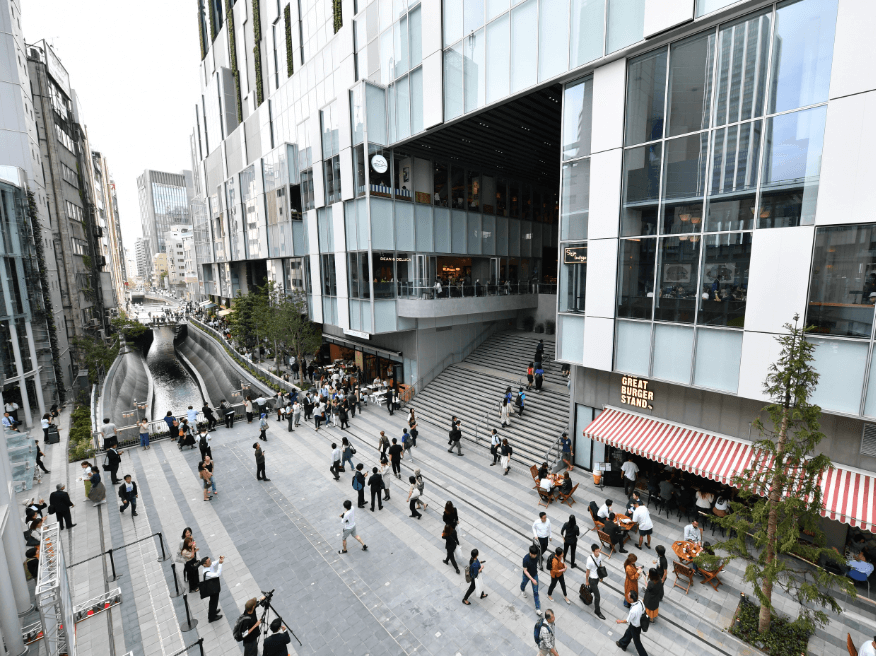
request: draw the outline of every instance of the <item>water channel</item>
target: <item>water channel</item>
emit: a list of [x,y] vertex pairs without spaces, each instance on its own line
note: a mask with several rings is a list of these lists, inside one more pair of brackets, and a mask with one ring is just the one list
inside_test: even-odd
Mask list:
[[[174,335],[173,328],[165,326],[153,328],[153,341],[146,358],[147,365],[153,378],[154,386],[152,417],[157,420],[164,416],[170,411],[177,415],[183,414],[189,405],[199,410],[203,403],[203,398],[197,383],[183,364],[179,361],[173,343]],[[164,306],[148,304],[138,309],[138,318],[142,321],[148,321],[148,313],[151,312],[153,316],[163,311]]]

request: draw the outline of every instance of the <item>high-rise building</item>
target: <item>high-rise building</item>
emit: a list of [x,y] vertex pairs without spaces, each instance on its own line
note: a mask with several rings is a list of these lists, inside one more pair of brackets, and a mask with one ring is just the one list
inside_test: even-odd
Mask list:
[[158,253],[153,257],[152,268],[152,286],[159,289],[167,289],[170,285],[169,262],[169,258],[167,253]]
[[[876,51],[869,42],[876,14],[867,3],[826,0],[771,2],[628,0],[499,3],[459,0],[394,3],[335,2],[327,16],[315,2],[247,4],[201,3],[201,95],[192,142],[202,193],[191,203],[199,277],[212,300],[224,303],[267,278],[307,297],[311,318],[323,324],[324,341],[353,350],[378,351],[379,372],[421,386],[506,318],[531,317],[549,331],[557,325],[557,357],[571,367],[571,425],[577,466],[588,469],[616,464],[624,451],[718,479],[734,444],[751,444],[751,423],[765,402],[762,384],[777,353],[776,337],[794,316],[817,328],[811,338],[821,379],[812,399],[823,408],[821,448],[841,469],[829,512],[852,524],[861,518],[851,490],[873,489],[876,466],[876,317],[876,221],[869,212],[876,166],[868,159],[869,119],[876,118],[876,75]],[[649,443],[635,442],[644,424],[652,431]],[[831,525],[831,540],[847,527]]]
[[165,251],[167,255],[168,279],[170,287],[186,287],[186,261],[185,246],[187,242],[193,241],[193,233],[190,225],[175,225],[164,235]]
[[148,280],[151,272],[151,261],[152,257],[149,242],[143,237],[138,237],[135,243],[135,258],[137,275],[145,280]]
[[126,282],[124,247],[122,240],[118,202],[115,185],[105,157],[100,152],[92,150],[92,156],[95,174],[94,178],[96,195],[102,200],[98,207],[98,224],[100,228],[99,243],[106,262],[105,269],[101,274],[105,277],[108,273],[116,307],[125,304]]
[[189,203],[194,193],[192,173],[188,171],[174,173],[146,170],[137,180],[140,208],[142,232],[149,244],[153,256],[158,253],[165,252],[165,234],[176,225],[191,225]]

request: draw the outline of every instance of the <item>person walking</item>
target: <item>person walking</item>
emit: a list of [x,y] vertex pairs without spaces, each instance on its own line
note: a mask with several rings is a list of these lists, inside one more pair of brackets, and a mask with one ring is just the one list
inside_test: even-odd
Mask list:
[[139,430],[139,434],[140,444],[143,450],[146,450],[150,448],[149,441],[150,436],[149,429],[149,423],[145,417],[138,423]]
[[343,532],[342,535],[342,550],[338,552],[340,554],[347,553],[347,538],[351,536],[357,540],[362,546],[362,551],[367,551],[368,547],[360,537],[356,531],[355,516],[351,500],[346,500],[342,503],[345,510],[341,515]]
[[526,397],[522,387],[519,387],[517,395],[515,399],[515,405],[517,409],[518,417],[522,418],[525,407],[525,401]]
[[410,487],[407,499],[411,513],[410,517],[420,519],[423,515],[417,511],[417,504],[420,494],[415,477],[410,475],[409,479]]
[[390,460],[393,472],[397,478],[401,478],[400,471],[400,464],[403,451],[403,447],[397,443],[397,439],[392,437],[392,445],[389,449]]
[[255,457],[257,472],[257,480],[262,480],[266,482],[270,482],[270,479],[266,477],[265,468],[265,453],[261,448],[260,444],[257,442],[252,444],[255,451]]
[[506,397],[502,402],[500,409],[500,418],[501,424],[503,428],[510,425],[510,407],[509,402]]
[[332,464],[329,471],[333,474],[335,481],[340,480],[339,474],[341,467],[341,462],[342,454],[341,450],[336,443],[332,443]]
[[205,401],[202,407],[201,411],[204,416],[206,422],[208,426],[208,430],[212,432],[216,430],[217,419],[212,409],[209,404]]
[[355,450],[350,443],[347,437],[342,437],[342,461],[341,466],[345,468],[345,463],[349,462],[350,468],[352,471],[354,468],[354,464],[352,458],[355,452]]
[[413,462],[413,458],[411,449],[412,439],[408,431],[407,427],[403,427],[403,433],[401,437],[401,443],[403,448],[402,459],[404,459],[405,455],[409,455],[411,462]]
[[210,443],[212,439],[206,426],[202,426],[199,432],[198,443],[200,453],[202,462],[207,456],[212,457],[211,447]]
[[260,413],[259,426],[260,433],[258,438],[267,442],[266,432],[268,428],[268,422],[267,413]]
[[570,564],[571,569],[576,567],[575,563],[577,543],[580,532],[580,528],[574,515],[570,515],[569,520],[561,527],[561,534],[564,540],[563,553],[564,561],[569,553],[571,553]]
[[367,482],[370,490],[371,502],[371,511],[374,512],[375,500],[376,499],[378,503],[378,509],[382,510],[383,506],[381,493],[384,488],[383,476],[379,472],[378,467],[372,467],[372,473]]
[[416,481],[416,484],[420,494],[418,498],[418,504],[424,512],[427,508],[428,504],[424,500],[423,496],[424,492],[425,482],[419,468],[414,469],[414,477]]
[[559,656],[555,646],[556,642],[554,630],[555,616],[552,609],[547,609],[543,619],[540,623],[538,634],[538,651],[537,656]]
[[646,651],[641,641],[641,618],[644,613],[644,604],[638,600],[638,595],[635,591],[631,593],[632,603],[626,620],[619,619],[615,622],[619,624],[627,624],[627,630],[616,644],[622,651],[626,651],[631,641],[634,643],[639,656],[648,656]]
[[246,414],[247,423],[252,423],[253,417],[253,411],[254,411],[252,398],[248,395],[245,400],[244,405],[245,414]]
[[640,577],[642,568],[636,564],[637,559],[636,555],[631,553],[627,557],[623,565],[625,575],[624,586],[624,598],[625,596],[624,606],[628,608],[633,604],[632,593],[638,594],[638,581]]
[[501,446],[501,439],[496,428],[492,429],[491,440],[490,452],[493,458],[493,462],[489,466],[494,466],[498,463],[500,456],[499,450]]
[[464,455],[461,450],[461,441],[462,437],[461,428],[461,422],[455,416],[452,421],[452,426],[449,435],[449,441],[450,447],[447,452],[452,453],[454,446],[457,450],[457,455],[462,456]]
[[56,490],[50,494],[49,501],[49,507],[53,509],[59,525],[59,530],[69,529],[77,525],[72,522],[71,513],[71,509],[74,505],[65,489],[65,485],[60,483],[56,485]]
[[388,502],[390,499],[390,491],[391,469],[388,459],[386,455],[382,455],[378,469],[382,479],[384,495],[383,500]]
[[352,488],[358,492],[358,500],[357,507],[362,508],[366,506],[365,497],[365,492],[366,480],[362,471],[364,467],[363,463],[359,463],[356,467],[353,473]]
[[568,597],[565,583],[564,574],[567,570],[563,554],[563,547],[557,547],[554,552],[548,559],[548,567],[551,577],[551,583],[548,589],[547,595],[549,600],[553,602],[552,594],[558,582],[563,592],[564,599],[567,604],[572,604]]
[[539,592],[538,571],[540,564],[539,548],[533,544],[529,548],[528,552],[524,557],[522,563],[522,581],[520,586],[521,596],[525,599],[527,596],[526,589],[527,585],[531,585],[534,600],[536,615],[541,616]]
[[409,428],[409,433],[411,437],[411,444],[412,448],[417,446],[416,442],[418,435],[418,422],[415,415],[415,410],[411,408],[407,419]]
[[534,380],[534,363],[530,361],[527,371],[527,391],[531,391]]
[[648,574],[648,580],[643,600],[646,613],[652,623],[657,621],[659,610],[659,604],[664,595],[664,586],[657,568],[650,568]]
[[598,585],[601,580],[600,573],[600,567],[604,569],[602,561],[601,550],[599,544],[592,544],[591,549],[591,554],[587,559],[585,566],[585,582],[593,596],[594,610],[595,616],[602,620],[606,619],[600,610],[600,597]]
[[380,431],[377,448],[380,452],[381,457],[385,456],[387,451],[390,446],[389,440],[386,436],[384,431]]
[[574,454],[571,448],[572,444],[567,431],[564,431],[561,437],[560,444],[561,444],[562,454],[561,458],[567,468],[567,472],[571,472],[573,469],[573,458]]
[[454,528],[459,524],[458,511],[453,505],[452,501],[448,500],[445,506],[442,519],[445,524],[453,526]]
[[546,513],[543,511],[539,513],[539,518],[533,523],[532,528],[534,539],[539,546],[539,568],[544,569],[542,560],[550,542],[552,541],[552,533],[550,521]]
[[220,409],[225,425],[227,429],[233,428],[236,411],[224,398],[220,404]]
[[454,525],[449,524],[445,524],[442,534],[442,537],[445,541],[446,558],[443,561],[444,564],[452,564],[457,574],[460,574],[460,570],[455,559],[455,549],[460,543],[457,532]]
[[468,600],[470,596],[475,590],[479,591],[481,599],[488,597],[488,594],[484,592],[483,585],[480,575],[484,569],[484,565],[478,560],[479,551],[476,549],[472,549],[469,564],[467,570],[466,580],[471,583],[462,601],[466,605],[471,605]]
[[504,471],[502,475],[508,475],[510,468],[510,460],[513,453],[513,449],[509,443],[507,438],[502,439],[502,445],[500,449],[501,457],[501,465]]
[[199,587],[201,599],[208,598],[208,622],[212,622],[217,621],[223,617],[219,612],[218,603],[221,590],[221,585],[220,580],[222,568],[224,561],[224,556],[220,556],[219,561],[214,563],[209,556],[200,561],[200,566],[205,569],[202,582]]
[[87,494],[88,498],[92,501],[94,507],[106,503],[106,490],[104,485],[101,481],[100,474],[96,466],[92,467],[88,461],[83,461],[81,465],[85,473],[83,478],[89,482],[90,488]]
[[651,548],[651,536],[653,532],[653,523],[651,519],[649,510],[639,501],[634,501],[635,509],[632,516],[632,521],[638,523],[638,528],[639,538],[637,548],[641,549],[643,543],[643,539],[647,536],[647,541],[646,548]]
[[43,431],[44,443],[48,443],[48,438],[49,428],[52,423],[52,418],[50,414],[46,412],[41,419],[41,427]]
[[118,480],[117,473],[120,466],[121,456],[122,451],[113,446],[106,450],[105,461],[105,466],[110,471],[111,483],[113,484],[117,484],[121,481]]
[[39,445],[39,440],[34,440],[36,452],[36,465],[45,473],[50,473],[50,470],[47,470],[42,460],[45,455],[42,451]]
[[129,505],[132,509],[132,516],[137,516],[138,514],[136,510],[138,494],[137,484],[132,479],[131,475],[129,474],[124,476],[124,480],[120,485],[118,491],[119,498],[124,502],[120,506],[120,512],[123,513]]

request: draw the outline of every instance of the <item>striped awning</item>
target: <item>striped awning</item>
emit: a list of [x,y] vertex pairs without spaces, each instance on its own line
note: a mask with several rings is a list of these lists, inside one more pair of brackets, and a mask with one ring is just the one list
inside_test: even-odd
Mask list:
[[[637,455],[725,484],[730,484],[733,475],[750,467],[756,453],[750,441],[708,433],[698,429],[606,406],[604,411],[583,430],[584,436]],[[876,476],[839,465],[835,467],[822,475],[823,507],[822,516],[870,530],[876,525]]]

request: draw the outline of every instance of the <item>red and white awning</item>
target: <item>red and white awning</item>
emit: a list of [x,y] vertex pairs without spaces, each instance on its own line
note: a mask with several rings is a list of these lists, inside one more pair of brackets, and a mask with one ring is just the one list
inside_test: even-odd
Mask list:
[[[721,483],[730,484],[732,476],[748,468],[755,457],[755,451],[750,441],[707,433],[694,428],[614,408],[608,407],[582,431],[586,437],[635,454]],[[876,524],[876,476],[835,464],[835,468],[822,475],[823,507],[822,515],[854,526],[872,530]]]

